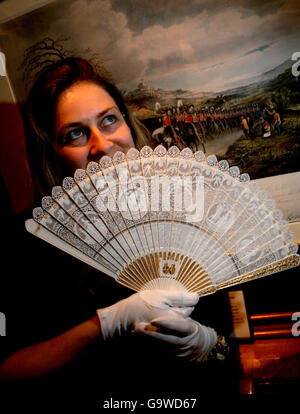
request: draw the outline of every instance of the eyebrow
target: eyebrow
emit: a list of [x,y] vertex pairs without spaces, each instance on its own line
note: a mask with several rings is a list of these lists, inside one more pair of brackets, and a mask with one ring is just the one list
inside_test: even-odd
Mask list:
[[[71,128],[69,127],[80,126],[82,125],[82,122],[73,122],[62,126],[59,130],[57,134],[58,137],[61,136],[62,132],[66,129]],[[99,118],[104,115],[109,111],[113,109],[119,110],[118,107],[114,106],[112,106],[98,113],[96,117]]]

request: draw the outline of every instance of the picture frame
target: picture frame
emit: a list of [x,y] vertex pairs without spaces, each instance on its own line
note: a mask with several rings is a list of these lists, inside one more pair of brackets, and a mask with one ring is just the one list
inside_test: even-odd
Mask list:
[[[257,179],[260,187],[268,192],[270,199],[274,199],[277,203],[277,207],[283,211],[283,218],[289,222],[289,227],[294,234],[296,243],[300,243],[300,171],[296,171],[291,173],[272,176]],[[15,144],[19,148],[9,154],[10,149],[2,149],[6,154],[3,167],[2,168],[5,181],[12,200],[15,211],[20,211],[32,201],[32,186],[30,182],[30,177],[24,156],[24,142],[21,138],[21,142]],[[16,22],[16,19],[21,18],[31,13],[35,10],[42,9],[47,16],[47,6],[56,7],[61,7],[63,2],[58,3],[52,0],[46,1],[34,1],[29,7],[27,2],[21,1],[10,2],[10,8],[8,8],[8,3],[4,2],[0,6],[0,14],[1,12],[1,7],[7,7],[6,14],[0,21],[0,25],[11,21]],[[11,104],[16,104],[18,94],[15,90],[15,86],[10,73],[13,70],[6,58],[6,64],[9,68],[6,76],[0,76],[0,102],[7,102]],[[15,169],[16,163],[20,166],[22,173],[18,174],[14,174],[10,169]],[[20,188],[24,188],[24,184],[27,196],[20,200]],[[123,4],[121,8],[122,12],[126,15]],[[160,0],[156,4],[161,7]],[[12,161],[19,156],[18,161]],[[14,23],[17,27],[19,23]],[[30,184],[25,185],[25,181]],[[142,11],[140,8],[137,12]],[[144,19],[146,21],[147,15]],[[36,40],[39,40],[37,36]],[[141,83],[140,87],[143,87]]]

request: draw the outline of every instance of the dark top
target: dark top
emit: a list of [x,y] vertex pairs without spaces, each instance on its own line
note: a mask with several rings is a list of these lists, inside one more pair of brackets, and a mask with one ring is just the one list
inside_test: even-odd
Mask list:
[[[7,218],[5,222],[3,237],[6,242],[4,248],[4,259],[7,265],[1,281],[0,311],[6,315],[6,337],[0,337],[0,362],[19,349],[50,339],[95,316],[96,309],[108,306],[134,293],[129,289],[120,285],[116,281],[79,261],[36,237],[26,232],[24,225],[25,219],[31,217],[31,212],[26,212],[17,217],[11,212],[5,212]],[[19,403],[24,407],[27,402],[30,408],[38,401],[46,405],[65,402],[68,406],[81,404],[85,407],[90,404],[100,407],[107,400],[117,394],[128,401],[155,395],[161,398],[169,396],[177,397],[194,398],[217,392],[238,393],[238,374],[236,366],[230,358],[225,362],[208,362],[204,364],[188,364],[166,353],[162,346],[157,346],[144,338],[123,337],[103,343],[94,343],[75,361],[57,372],[35,380],[30,380],[1,385],[1,390],[7,390],[3,395],[13,395],[9,402]],[[226,293],[218,292],[212,295],[202,298],[191,316],[201,323],[214,328],[218,333],[227,335],[231,329],[229,310]]]

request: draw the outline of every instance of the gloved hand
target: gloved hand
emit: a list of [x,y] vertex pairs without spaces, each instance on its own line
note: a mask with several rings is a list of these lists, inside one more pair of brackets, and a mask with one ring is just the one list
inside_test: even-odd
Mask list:
[[206,360],[210,352],[217,343],[217,334],[212,328],[204,326],[190,318],[179,318],[175,315],[168,315],[156,318],[148,324],[141,322],[136,326],[136,332],[143,335],[149,336],[166,344],[175,355],[189,361],[194,361],[201,362]]
[[101,332],[104,340],[115,336],[119,336],[127,332],[134,331],[138,323],[142,322],[147,324],[159,317],[182,318],[186,318],[190,315],[199,299],[197,293],[190,293],[182,291],[162,290],[156,289],[154,290],[147,290],[136,293],[125,299],[120,301],[109,307],[97,310],[97,314],[100,320]]

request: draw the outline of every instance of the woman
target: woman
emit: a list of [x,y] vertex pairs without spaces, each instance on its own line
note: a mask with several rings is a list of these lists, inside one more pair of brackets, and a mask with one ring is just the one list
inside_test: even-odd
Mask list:
[[[128,110],[118,89],[110,82],[96,72],[90,63],[83,59],[77,58],[68,58],[52,65],[41,74],[34,84],[24,108],[24,116],[29,164],[38,191],[37,195],[40,202],[40,196],[49,193],[54,185],[61,184],[62,179],[77,168],[83,168],[90,160],[98,160],[105,152],[109,155],[118,150],[126,151],[134,145],[139,149],[150,142],[150,134],[144,125],[135,119]],[[96,130],[83,122],[73,125],[66,130],[60,131],[62,124],[65,120],[64,116],[66,111],[65,106],[72,106],[69,117],[72,122],[82,118],[85,122],[84,115],[86,103],[81,100],[86,100],[92,108],[96,105],[95,113],[91,114],[97,124],[105,118],[104,123],[101,127],[103,136],[97,145],[90,148],[90,144],[97,140],[99,134],[93,135]],[[97,113],[97,107],[99,100],[101,104],[101,110],[107,110],[107,113]],[[75,136],[79,131],[88,132],[89,136]],[[118,137],[113,134],[116,126]],[[76,112],[73,105],[77,103]],[[100,145],[104,143],[104,148]]]
[[[42,263],[42,276],[36,268],[37,277],[33,276],[32,283],[26,282],[22,295],[32,285],[26,305],[33,307],[29,315],[36,319],[42,306],[42,315],[38,321],[29,325],[29,339],[25,340],[23,347],[9,354],[0,367],[0,378],[4,380],[28,379],[46,377],[61,372],[75,361],[99,353],[101,386],[104,390],[108,375],[115,373],[104,369],[107,349],[116,341],[118,352],[121,348],[118,341],[121,337],[129,338],[130,349],[132,345],[132,338],[142,338],[143,344],[147,343],[184,361],[204,361],[216,344],[217,338],[215,331],[202,325],[188,317],[199,299],[193,294],[180,294],[176,292],[152,291],[127,297],[130,293],[124,287],[120,295],[126,298],[115,303],[117,287],[105,289],[101,283],[94,289],[92,297],[81,298],[91,270],[84,268],[86,274],[78,282],[75,276],[82,270],[79,264],[59,253],[53,251],[50,246],[42,246],[47,251],[37,255]],[[76,168],[85,168],[90,161],[98,160],[103,155],[113,155],[117,150],[125,152],[134,147],[140,148],[147,143],[148,133],[141,123],[132,117],[116,87],[96,73],[89,62],[80,58],[67,58],[51,65],[40,74],[31,91],[24,109],[24,119],[27,143],[28,158],[35,184],[38,203],[42,196],[50,193],[53,186],[60,184],[65,176],[72,174]],[[75,284],[77,288],[74,300],[70,299]],[[102,297],[102,306],[95,298],[99,292]],[[51,254],[60,255],[58,259],[49,260]],[[134,355],[125,355],[131,362]],[[38,292],[37,284],[43,289]],[[109,295],[103,300],[104,292]],[[15,337],[20,339],[19,330]],[[47,286],[47,293],[41,279]],[[60,263],[69,260],[67,265]],[[76,374],[80,371],[77,364]],[[30,243],[37,243],[30,238]]]

